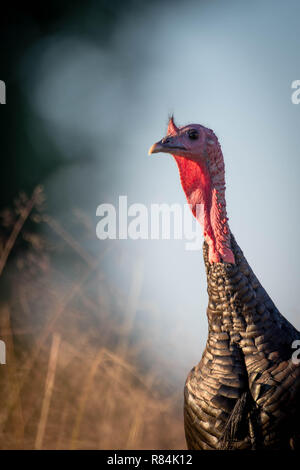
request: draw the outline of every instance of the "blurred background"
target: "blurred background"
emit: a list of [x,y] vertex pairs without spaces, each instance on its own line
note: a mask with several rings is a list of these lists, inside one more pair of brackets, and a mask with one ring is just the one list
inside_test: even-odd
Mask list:
[[200,360],[207,336],[206,303],[206,280],[201,251],[185,251],[186,240],[97,240],[96,235],[96,208],[103,203],[118,204],[119,195],[127,195],[129,204],[186,203],[175,164],[171,156],[148,157],[148,148],[165,134],[168,114],[174,112],[177,125],[197,122],[214,129],[222,145],[226,168],[228,214],[230,226],[247,259],[280,311],[299,329],[299,168],[299,106],[291,103],[291,82],[299,78],[299,2],[293,0],[284,3],[268,0],[248,2],[233,0],[166,2],[134,0],[54,1],[44,5],[6,6],[1,31],[1,79],[6,82],[7,104],[1,106],[0,265],[0,339],[6,342],[6,365],[0,365],[0,449],[185,449],[182,409],[184,381],[190,369]]

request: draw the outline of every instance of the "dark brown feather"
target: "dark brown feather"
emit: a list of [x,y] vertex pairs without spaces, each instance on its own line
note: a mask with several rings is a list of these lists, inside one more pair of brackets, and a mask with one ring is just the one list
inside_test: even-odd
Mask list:
[[209,300],[207,311],[209,330],[207,342],[202,358],[198,365],[192,369],[187,379],[185,389],[185,430],[188,449],[248,449],[271,448],[277,449],[296,448],[299,444],[300,392],[300,366],[292,362],[292,344],[295,339],[300,339],[300,334],[280,313],[252,271],[233,236],[231,236],[231,246],[237,264],[208,262],[208,245],[204,242],[204,258],[206,269]]

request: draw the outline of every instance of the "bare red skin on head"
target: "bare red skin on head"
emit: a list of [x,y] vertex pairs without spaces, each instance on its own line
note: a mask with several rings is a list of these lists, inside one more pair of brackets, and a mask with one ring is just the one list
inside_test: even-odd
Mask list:
[[[211,263],[223,261],[234,264],[235,260],[230,245],[230,232],[226,212],[225,189],[225,170],[223,157],[219,142],[212,130],[203,127],[208,143],[206,146],[207,162],[201,160],[197,161],[187,158],[183,155],[172,155],[175,159],[179,169],[181,183],[186,196],[187,200],[191,207],[192,213],[203,226],[204,236],[209,246],[209,262]],[[176,135],[181,130],[175,125],[173,117],[171,117],[168,124],[168,135]],[[197,213],[197,204],[203,205],[202,218]]]

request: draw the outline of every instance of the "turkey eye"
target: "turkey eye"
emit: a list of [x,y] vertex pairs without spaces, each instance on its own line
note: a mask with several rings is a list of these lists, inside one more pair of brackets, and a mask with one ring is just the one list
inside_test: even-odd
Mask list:
[[198,137],[198,132],[194,129],[192,129],[188,131],[188,135],[191,140],[196,140]]

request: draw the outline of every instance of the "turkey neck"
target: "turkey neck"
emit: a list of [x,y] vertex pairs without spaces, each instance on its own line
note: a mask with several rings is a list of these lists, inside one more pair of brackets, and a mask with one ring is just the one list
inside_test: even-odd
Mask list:
[[[204,258],[207,276],[207,288],[209,299],[207,314],[209,326],[209,336],[221,339],[227,336],[221,333],[229,333],[231,342],[238,342],[243,338],[251,337],[252,339],[261,335],[261,328],[265,326],[269,321],[279,321],[281,316],[274,304],[267,294],[254,274],[232,234],[231,235],[231,246],[236,262],[235,264],[225,263],[209,263],[208,256],[208,245],[204,241]],[[251,342],[249,342],[249,348],[251,348]],[[253,344],[253,350],[257,351]]]

